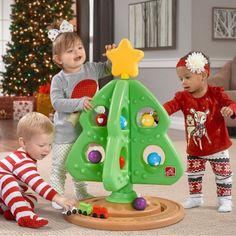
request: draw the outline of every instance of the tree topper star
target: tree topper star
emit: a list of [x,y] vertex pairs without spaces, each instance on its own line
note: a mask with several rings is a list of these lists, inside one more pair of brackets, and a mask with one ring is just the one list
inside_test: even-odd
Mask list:
[[130,77],[136,77],[138,74],[138,62],[143,58],[144,54],[144,52],[140,50],[134,49],[128,39],[122,39],[117,48],[111,50],[106,52],[107,57],[111,60],[112,64],[112,74],[115,76],[119,76],[123,79],[127,79]]

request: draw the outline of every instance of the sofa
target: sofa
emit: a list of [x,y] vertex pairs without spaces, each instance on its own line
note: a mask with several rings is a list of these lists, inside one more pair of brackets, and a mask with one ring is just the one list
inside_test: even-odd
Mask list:
[[[231,98],[233,100],[236,102],[236,55],[232,60],[228,61],[222,68],[213,75],[212,74],[208,80],[208,83],[212,85],[219,86],[223,87],[225,91]],[[233,128],[229,129],[231,132],[236,130],[236,119],[226,118],[225,119],[227,127],[231,127]]]

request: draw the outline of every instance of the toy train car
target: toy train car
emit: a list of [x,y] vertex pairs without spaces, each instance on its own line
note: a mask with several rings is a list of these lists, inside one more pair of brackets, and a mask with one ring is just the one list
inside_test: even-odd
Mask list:
[[94,217],[96,218],[107,219],[108,217],[108,211],[106,207],[98,206],[93,206],[90,204],[82,202],[80,202],[78,207],[74,207],[70,210],[64,212],[62,213],[68,215],[75,214],[81,214]]

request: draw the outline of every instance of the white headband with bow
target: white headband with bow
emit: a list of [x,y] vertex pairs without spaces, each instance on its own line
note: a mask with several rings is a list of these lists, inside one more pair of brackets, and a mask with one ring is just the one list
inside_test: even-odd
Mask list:
[[48,37],[52,42],[56,39],[59,34],[67,32],[73,32],[73,25],[68,22],[69,21],[63,20],[62,24],[61,22],[60,28],[59,30],[55,29],[50,29],[48,33]]

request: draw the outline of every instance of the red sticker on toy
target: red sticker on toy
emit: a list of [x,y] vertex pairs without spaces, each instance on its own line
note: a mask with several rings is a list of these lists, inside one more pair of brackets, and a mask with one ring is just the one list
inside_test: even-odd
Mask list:
[[174,167],[166,167],[165,170],[165,175],[168,176],[175,176],[176,174],[176,168]]

